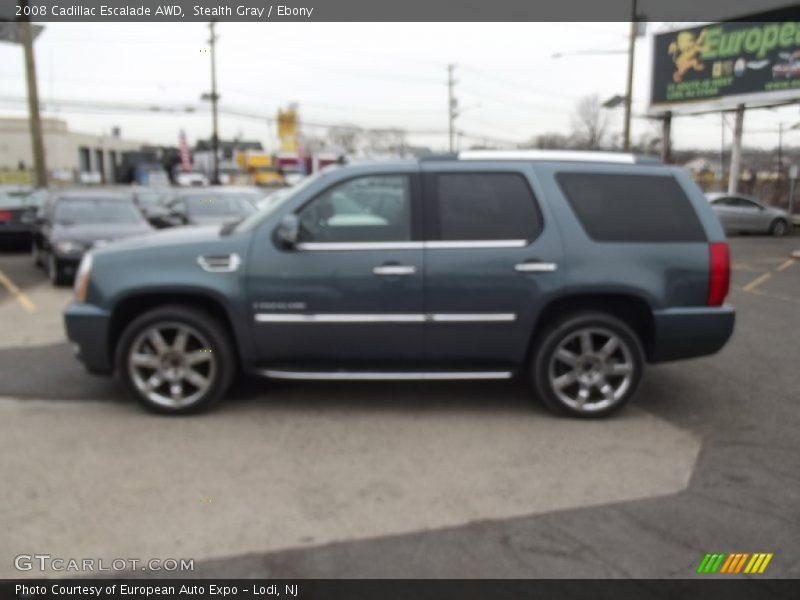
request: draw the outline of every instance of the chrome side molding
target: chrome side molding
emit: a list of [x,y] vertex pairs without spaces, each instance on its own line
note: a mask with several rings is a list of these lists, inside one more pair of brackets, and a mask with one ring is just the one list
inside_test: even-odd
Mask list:
[[290,313],[256,313],[255,321],[261,323],[421,323],[425,321],[425,315],[421,314],[346,314],[342,313],[316,314]]
[[381,313],[371,314],[349,313],[256,313],[254,317],[256,322],[261,323],[423,323],[427,322],[448,323],[475,323],[514,322],[517,318],[516,313],[428,313],[393,314]]
[[451,322],[455,323],[474,322],[511,322],[516,320],[517,316],[515,313],[498,313],[484,314],[478,313],[474,314],[460,313],[434,313],[429,315],[427,320],[435,322]]

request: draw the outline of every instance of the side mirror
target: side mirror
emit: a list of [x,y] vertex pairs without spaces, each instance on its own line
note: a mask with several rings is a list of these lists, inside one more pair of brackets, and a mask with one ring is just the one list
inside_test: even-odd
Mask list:
[[299,217],[295,214],[291,213],[284,216],[281,220],[276,230],[276,235],[277,239],[281,245],[287,248],[294,247],[297,243],[299,238],[300,226]]

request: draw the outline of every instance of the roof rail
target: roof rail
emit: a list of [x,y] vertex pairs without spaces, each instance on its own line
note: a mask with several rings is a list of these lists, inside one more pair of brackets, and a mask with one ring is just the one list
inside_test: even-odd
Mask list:
[[417,159],[421,162],[434,161],[453,160],[457,160],[459,157],[458,153],[454,152],[450,152],[448,153],[434,153],[422,155]]
[[661,164],[659,160],[652,157],[636,155],[628,153],[592,151],[550,150],[473,150],[460,152],[457,157],[461,160],[512,160],[535,161],[555,161],[609,163],[624,164]]

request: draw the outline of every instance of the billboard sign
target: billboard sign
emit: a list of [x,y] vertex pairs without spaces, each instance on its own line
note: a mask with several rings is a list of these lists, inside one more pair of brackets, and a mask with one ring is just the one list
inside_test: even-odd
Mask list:
[[651,108],[679,108],[684,105],[703,102],[724,106],[731,106],[741,103],[766,103],[800,98],[800,22],[789,21],[785,22],[735,22],[713,23],[655,35],[653,45],[653,64],[651,86]]

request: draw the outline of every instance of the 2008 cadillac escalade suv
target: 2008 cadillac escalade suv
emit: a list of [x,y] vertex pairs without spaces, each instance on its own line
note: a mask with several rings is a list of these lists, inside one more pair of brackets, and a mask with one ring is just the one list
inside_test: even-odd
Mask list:
[[734,309],[723,305],[728,290],[729,257],[723,231],[706,199],[685,172],[648,159],[624,154],[475,151],[414,161],[377,163],[337,168],[308,179],[282,202],[233,226],[173,230],[119,242],[89,253],[76,278],[74,302],[65,310],[66,328],[78,356],[93,373],[113,373],[146,408],[165,413],[184,413],[204,408],[223,397],[239,369],[272,378],[328,380],[503,379],[526,373],[536,397],[554,411],[582,417],[607,415],[633,398],[646,364],[713,354],[727,342],[734,325]]

